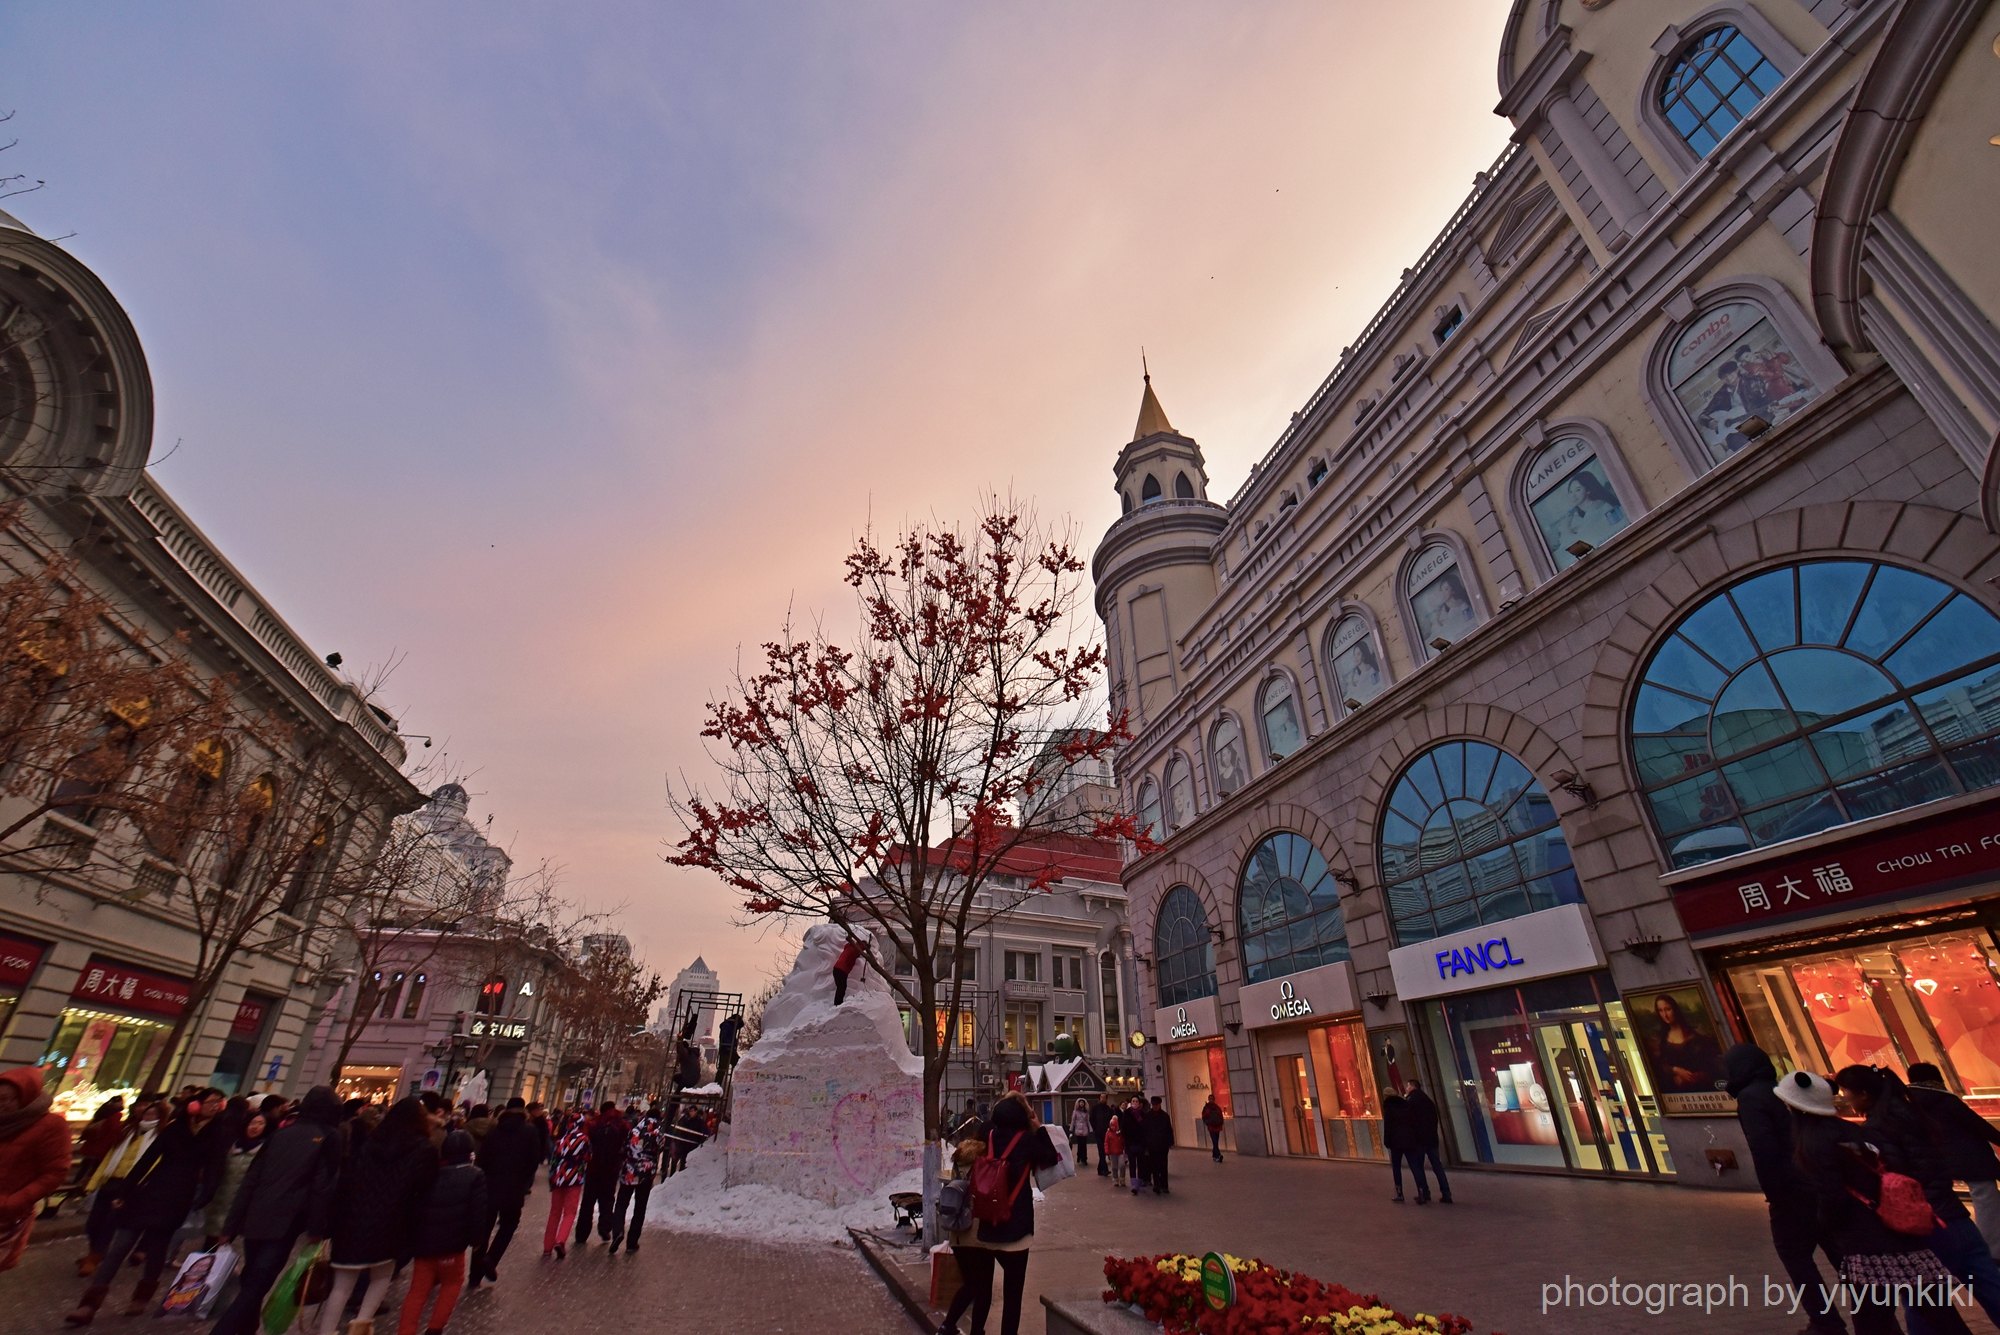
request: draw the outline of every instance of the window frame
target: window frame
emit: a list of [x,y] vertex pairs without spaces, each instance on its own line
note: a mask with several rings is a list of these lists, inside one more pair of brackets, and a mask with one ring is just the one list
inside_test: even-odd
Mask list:
[[[1248,788],[1258,776],[1250,772],[1251,762],[1248,743],[1249,738],[1234,710],[1222,710],[1209,727],[1207,737],[1207,755],[1210,768],[1211,785],[1217,804]],[[1217,738],[1225,726],[1234,726],[1245,770],[1242,782],[1227,790],[1223,788]]]
[[[1580,439],[1590,446],[1593,457],[1601,464],[1626,516],[1625,524],[1613,538],[1629,530],[1650,510],[1609,430],[1595,418],[1573,417],[1546,422],[1535,421],[1522,434],[1522,447],[1510,481],[1509,500],[1540,582],[1550,579],[1569,567],[1561,565],[1548,543],[1529,496],[1529,487],[1536,462],[1567,439]],[[1565,479],[1580,463],[1564,472]]]
[[[1255,701],[1259,740],[1263,748],[1266,766],[1272,768],[1309,747],[1312,739],[1306,720],[1301,693],[1297,682],[1289,671],[1281,667],[1272,667],[1259,685]],[[1294,722],[1299,734],[1298,746],[1291,751],[1281,754],[1277,751],[1270,735],[1268,701],[1273,689],[1281,686],[1291,701]]]
[[[1135,815],[1148,839],[1157,842],[1162,841],[1167,834],[1163,801],[1164,785],[1148,774],[1140,782]],[[1147,810],[1150,805],[1153,814],[1148,819]]]
[[[1199,820],[1202,813],[1200,795],[1195,783],[1194,766],[1186,753],[1176,748],[1169,756],[1162,773],[1163,823],[1166,834],[1176,834]],[[1175,765],[1179,765],[1186,780],[1189,810],[1187,821],[1182,823],[1176,821],[1173,803]]]
[[[1352,959],[1340,884],[1332,875],[1330,863],[1311,836],[1290,828],[1275,828],[1262,833],[1246,855],[1238,872],[1236,898],[1237,938],[1244,984],[1272,981],[1311,969]],[[1282,840],[1296,840],[1310,854],[1298,871],[1309,873],[1316,859],[1319,871],[1309,883],[1290,875],[1289,864],[1281,874],[1304,890],[1310,901],[1316,889],[1331,888],[1333,902],[1300,916],[1288,916],[1253,926],[1246,910],[1251,873],[1257,867],[1259,854],[1268,846],[1275,846]],[[1283,970],[1271,970],[1267,961],[1251,962],[1251,942],[1277,936],[1286,937],[1297,924],[1318,924],[1330,911],[1339,926],[1339,955],[1300,966],[1296,962],[1299,953],[1288,945],[1281,956],[1288,964]],[[1322,949],[1324,944],[1315,942],[1314,949]]]
[[1139,504],[1142,506],[1159,502],[1165,499],[1164,490],[1156,475],[1149,472],[1144,475],[1141,485]]
[[1454,645],[1483,628],[1493,617],[1481,580],[1466,545],[1458,535],[1450,530],[1423,530],[1411,544],[1410,549],[1398,566],[1395,586],[1398,605],[1413,654],[1420,664],[1434,660],[1442,653],[1430,644],[1431,636],[1425,635],[1414,605],[1415,595],[1444,577],[1443,568],[1424,582],[1423,589],[1412,588],[1412,579],[1426,551],[1441,547],[1450,551],[1470,608],[1476,616],[1474,624],[1451,641]]
[[[1390,665],[1379,622],[1368,604],[1344,602],[1332,609],[1326,628],[1319,638],[1330,707],[1338,711],[1336,717],[1345,718],[1357,713],[1397,683]],[[1369,644],[1381,676],[1381,684],[1374,694],[1362,699],[1357,707],[1349,709],[1335,662],[1338,654],[1363,641]],[[1363,625],[1363,637],[1344,645],[1338,652],[1333,647],[1336,634],[1350,619],[1357,620]]]
[[[1706,163],[1733,158],[1750,136],[1736,133],[1746,124],[1754,121],[1759,110],[1784,91],[1784,86],[1804,61],[1804,54],[1754,6],[1746,3],[1717,4],[1677,24],[1668,22],[1650,45],[1656,60],[1639,84],[1635,121],[1642,126],[1653,148],[1671,170],[1661,174],[1663,184],[1679,185]],[[1660,98],[1665,82],[1692,44],[1720,26],[1735,26],[1777,70],[1781,80],[1706,157],[1698,156],[1665,115]]]
[[[1176,883],[1163,893],[1156,908],[1152,932],[1155,994],[1161,1007],[1175,1006],[1218,995],[1212,924],[1203,898],[1187,883]],[[1175,982],[1176,992],[1169,998],[1167,977],[1169,960],[1199,954],[1198,968]],[[1196,940],[1188,944],[1178,944],[1170,951],[1166,945],[1165,928],[1194,926]]]

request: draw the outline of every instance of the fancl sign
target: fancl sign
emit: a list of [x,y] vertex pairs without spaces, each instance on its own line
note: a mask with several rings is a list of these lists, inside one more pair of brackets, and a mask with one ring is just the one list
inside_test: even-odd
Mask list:
[[1604,967],[1605,959],[1587,908],[1577,903],[1543,910],[1389,951],[1389,962],[1398,997],[1406,1001],[1456,994]]

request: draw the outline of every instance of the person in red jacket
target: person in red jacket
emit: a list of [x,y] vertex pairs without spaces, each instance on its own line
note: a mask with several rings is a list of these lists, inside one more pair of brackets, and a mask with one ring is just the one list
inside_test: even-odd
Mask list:
[[850,939],[837,957],[833,967],[834,989],[834,1004],[839,1007],[844,1001],[850,973],[862,957],[863,947],[859,941]]
[[53,1111],[38,1067],[22,1066],[0,1073],[0,1272],[13,1268],[20,1260],[29,1239],[37,1204],[66,1180],[72,1164],[72,1140],[66,1121]]

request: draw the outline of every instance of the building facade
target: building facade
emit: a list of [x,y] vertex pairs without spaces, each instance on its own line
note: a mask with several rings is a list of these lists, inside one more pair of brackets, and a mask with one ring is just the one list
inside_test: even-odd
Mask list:
[[[0,791],[0,827],[9,834],[0,862],[0,1063],[42,1065],[59,1111],[79,1119],[112,1093],[132,1098],[166,1059],[167,1079],[241,1091],[302,1089],[308,1035],[330,989],[311,904],[333,868],[362,856],[420,796],[399,771],[405,755],[392,718],[306,645],[145,470],[152,443],[152,385],[133,324],[106,287],[68,252],[0,213],[0,514],[0,582],[48,577],[105,601],[110,631],[134,648],[174,643],[202,683],[220,682],[243,716],[284,742],[265,748],[208,738],[167,761],[192,804],[208,792],[246,812],[240,858],[199,858],[90,798],[105,790],[79,783],[76,800],[50,810],[51,785],[26,782],[16,746],[38,711],[11,718]],[[237,950],[216,954],[195,903],[277,902]],[[100,732],[129,756],[155,720],[144,689],[107,712]],[[308,806],[337,790],[341,800],[298,853],[278,866],[270,845]],[[40,661],[26,639],[0,653],[0,672],[67,679],[71,664]],[[204,998],[190,980],[206,939],[222,972]]]
[[1999,576],[2000,272],[1979,222],[2000,206],[1998,6],[1987,2],[1515,0],[1497,64],[1511,143],[1229,501],[1212,500],[1199,444],[1172,425],[1150,384],[1114,474],[1122,511],[1094,558],[1114,691],[1136,734],[1117,759],[1122,795],[1163,846],[1124,868],[1158,1049],[1149,1077],[1168,1090],[1213,1086],[1245,1152],[1379,1159],[1381,1094],[1419,1079],[1437,1096],[1454,1158],[1491,1167],[1751,1185],[1718,1057],[1733,1040],[1757,1040],[1785,1067],[1935,1061],[1981,1112],[2000,1115],[2000,856],[1987,833],[2000,819]]

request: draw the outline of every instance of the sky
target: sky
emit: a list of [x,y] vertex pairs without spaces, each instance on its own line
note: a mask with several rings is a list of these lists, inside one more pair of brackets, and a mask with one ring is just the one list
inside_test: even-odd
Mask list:
[[47,183],[0,206],[68,247],[106,281],[140,331],[156,388],[155,476],[312,647],[364,674],[394,664],[380,698],[458,774],[519,864],[557,863],[571,898],[606,913],[668,977],[698,955],[747,992],[772,973],[782,939],[736,926],[738,895],[706,875],[667,867],[669,779],[709,774],[698,734],[705,703],[793,608],[847,612],[839,561],[860,529],[971,517],[987,493],[1013,494],[1092,545],[1118,514],[1110,470],[1137,414],[1141,346],[1172,423],[1204,446],[1214,498],[1229,497],[1503,147],[1508,126],[1492,114],[1501,6],[1491,0],[1023,3],[874,0],[589,3],[61,4],[5,5],[0,175]]

